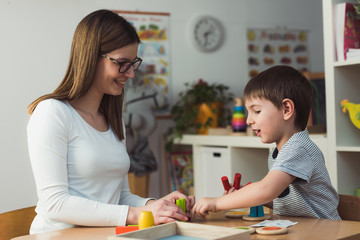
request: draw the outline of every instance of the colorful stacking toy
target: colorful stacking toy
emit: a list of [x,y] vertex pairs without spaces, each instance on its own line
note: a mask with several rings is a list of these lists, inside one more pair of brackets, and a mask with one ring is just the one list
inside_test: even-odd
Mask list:
[[243,102],[241,98],[239,97],[235,99],[234,112],[233,110],[232,126],[233,132],[246,132],[246,122],[244,110]]

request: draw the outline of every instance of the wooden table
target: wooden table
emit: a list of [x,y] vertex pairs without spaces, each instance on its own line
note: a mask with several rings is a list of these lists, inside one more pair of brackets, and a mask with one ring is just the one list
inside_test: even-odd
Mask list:
[[[288,233],[281,235],[266,235],[252,234],[250,239],[253,240],[261,239],[294,240],[330,240],[334,239],[351,240],[360,240],[360,221],[344,221],[307,218],[280,216],[274,216],[270,219],[274,220],[281,219],[299,223],[288,228]],[[77,228],[72,228],[55,231],[39,234],[30,235],[14,238],[14,240],[71,240],[75,239],[94,240],[106,240],[107,236],[115,235],[115,227],[101,227],[95,228],[91,227],[75,227]],[[196,218],[193,222],[204,224],[229,227],[248,226],[258,222],[254,222],[244,221],[240,219],[227,218],[224,216],[225,212],[220,212],[216,213],[213,213],[205,219],[200,219]]]

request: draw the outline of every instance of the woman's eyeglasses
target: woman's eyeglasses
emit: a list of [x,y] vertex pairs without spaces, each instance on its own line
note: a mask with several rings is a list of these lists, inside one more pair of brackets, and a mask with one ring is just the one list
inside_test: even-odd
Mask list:
[[123,73],[127,72],[130,68],[132,65],[133,69],[134,70],[135,70],[141,65],[142,61],[142,59],[138,57],[136,58],[131,62],[126,61],[122,62],[121,62],[106,55],[101,55],[103,54],[99,55],[109,60],[118,65],[119,65],[119,73]]

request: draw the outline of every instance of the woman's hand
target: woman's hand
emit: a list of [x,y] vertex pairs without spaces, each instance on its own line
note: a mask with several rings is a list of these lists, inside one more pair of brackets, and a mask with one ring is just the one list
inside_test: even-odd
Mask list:
[[[154,219],[156,225],[162,223],[173,222],[179,220],[184,221],[188,221],[191,215],[191,209],[195,203],[195,196],[187,196],[177,191],[171,193],[158,200],[149,200],[146,205],[142,211],[152,211]],[[185,199],[186,203],[186,207],[187,213],[185,214],[182,210],[176,203],[176,199]]]
[[145,206],[143,211],[152,211],[154,217],[154,221],[155,225],[157,225],[163,223],[173,222],[179,220],[183,221],[187,221],[189,219],[182,210],[182,209],[173,202],[169,201],[165,198],[161,198],[161,199],[154,201],[149,201],[147,205]]
[[[185,199],[186,203],[186,209],[187,213],[190,213],[193,206],[194,206],[195,202],[195,197],[193,196],[187,196],[183,194],[178,191],[175,191],[167,195],[160,199],[165,199],[171,202],[176,203],[176,200],[181,199]],[[190,216],[190,215],[191,214],[187,215]]]

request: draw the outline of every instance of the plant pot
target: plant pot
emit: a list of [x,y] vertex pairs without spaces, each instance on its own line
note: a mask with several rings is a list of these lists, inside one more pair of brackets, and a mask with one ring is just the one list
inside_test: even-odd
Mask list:
[[[205,103],[200,104],[197,106],[198,110],[198,114],[196,119],[195,120],[196,123],[201,123],[202,127],[199,129],[197,129],[197,134],[206,135],[208,134],[208,129],[210,128],[214,128],[218,127],[218,121],[220,114],[223,114],[224,108],[224,104],[221,102],[214,102],[209,104]],[[209,118],[212,118],[212,122],[211,120],[210,125],[206,126],[205,125]]]

